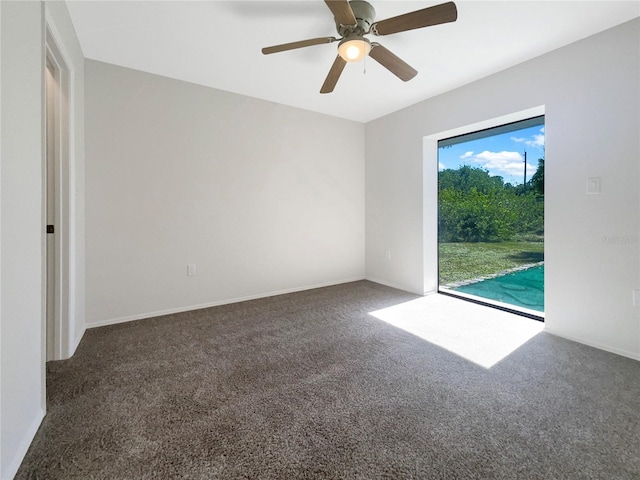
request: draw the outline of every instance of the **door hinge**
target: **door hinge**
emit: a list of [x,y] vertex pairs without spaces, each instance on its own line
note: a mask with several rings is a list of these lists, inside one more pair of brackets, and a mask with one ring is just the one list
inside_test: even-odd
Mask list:
[[54,232],[54,225],[47,225],[46,228],[46,233],[49,234],[53,234]]

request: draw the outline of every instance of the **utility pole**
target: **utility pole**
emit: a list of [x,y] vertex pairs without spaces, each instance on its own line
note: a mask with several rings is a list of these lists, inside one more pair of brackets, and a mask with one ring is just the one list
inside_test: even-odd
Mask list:
[[527,185],[526,187],[527,177],[527,153],[525,149],[524,154],[524,180],[523,189],[524,193],[526,193]]

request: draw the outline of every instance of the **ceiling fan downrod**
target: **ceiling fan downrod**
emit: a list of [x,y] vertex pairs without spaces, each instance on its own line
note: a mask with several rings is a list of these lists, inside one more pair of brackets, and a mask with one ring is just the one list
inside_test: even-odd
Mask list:
[[355,24],[344,24],[340,23],[341,19],[335,18],[337,31],[340,36],[347,38],[353,35],[362,36],[369,33],[376,14],[374,7],[366,1],[362,0],[353,0],[349,2],[349,4],[355,18]]

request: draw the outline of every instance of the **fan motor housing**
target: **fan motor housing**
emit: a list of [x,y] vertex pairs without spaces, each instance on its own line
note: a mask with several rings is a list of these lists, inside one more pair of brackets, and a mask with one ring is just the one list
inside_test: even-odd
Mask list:
[[336,27],[338,32],[341,36],[346,37],[353,35],[362,35],[368,33],[375,17],[376,12],[373,6],[364,0],[351,0],[349,4],[353,12],[356,19],[357,25],[355,28],[351,25],[345,26],[336,22]]

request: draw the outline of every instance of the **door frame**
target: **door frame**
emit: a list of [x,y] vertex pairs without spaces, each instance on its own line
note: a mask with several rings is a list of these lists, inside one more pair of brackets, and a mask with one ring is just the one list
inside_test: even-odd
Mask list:
[[[55,140],[55,155],[54,159],[55,179],[55,223],[54,245],[55,253],[54,275],[55,279],[54,304],[54,312],[49,321],[53,322],[52,326],[48,325],[46,310],[47,302],[47,257],[46,253],[47,197],[47,164],[46,143],[43,158],[43,223],[42,232],[45,237],[43,241],[43,307],[44,311],[43,340],[43,354],[46,360],[57,360],[69,357],[72,344],[70,336],[70,306],[71,292],[69,286],[70,258],[70,176],[70,108],[71,76],[68,62],[56,39],[52,25],[45,21],[45,51],[43,57],[43,74],[46,75],[47,63],[51,64],[55,72],[56,85]],[[48,330],[53,333],[52,351],[48,353],[47,348],[48,343],[47,334]],[[47,94],[46,81],[43,76],[44,102],[43,115],[46,115],[46,98]],[[46,133],[46,118],[43,118],[43,128]]]

